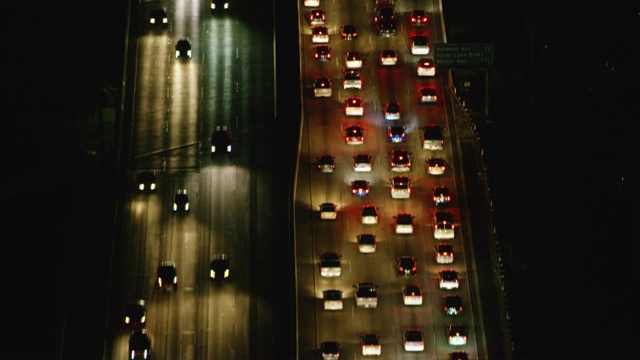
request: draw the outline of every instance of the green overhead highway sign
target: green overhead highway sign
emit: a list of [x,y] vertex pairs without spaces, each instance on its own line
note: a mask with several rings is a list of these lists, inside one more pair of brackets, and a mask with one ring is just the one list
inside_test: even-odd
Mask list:
[[489,66],[493,64],[493,44],[489,43],[455,44],[443,43],[434,43],[434,63],[436,66],[449,67],[476,67]]

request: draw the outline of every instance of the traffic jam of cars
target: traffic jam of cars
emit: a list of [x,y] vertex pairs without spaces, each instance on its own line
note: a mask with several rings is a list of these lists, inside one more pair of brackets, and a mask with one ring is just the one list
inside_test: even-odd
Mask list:
[[[390,268],[402,285],[397,295],[402,299],[401,304],[418,311],[427,304],[438,303],[422,296],[433,296],[431,288],[439,289],[443,304],[437,310],[448,320],[435,335],[452,347],[447,349],[448,359],[467,359],[469,354],[465,350],[469,330],[462,317],[463,298],[459,293],[462,278],[462,247],[455,244],[458,240],[454,191],[446,148],[446,119],[430,116],[416,124],[416,111],[433,113],[432,109],[444,106],[439,96],[437,66],[434,62],[430,29],[433,21],[429,12],[420,8],[397,12],[395,0],[374,0],[372,18],[374,37],[381,43],[372,50],[369,43],[360,47],[369,36],[368,30],[358,23],[335,24],[325,2],[306,0],[304,6],[308,29],[304,34],[311,34],[312,60],[318,68],[310,82],[315,100],[332,107],[329,98],[338,103],[343,117],[339,131],[343,139],[342,143],[328,141],[314,155],[318,172],[324,181],[331,176],[344,183],[346,197],[340,196],[341,202],[320,202],[320,220],[328,226],[357,226],[359,232],[349,240],[356,243],[357,256],[370,259],[380,251],[389,252],[389,246],[380,247],[380,241],[416,241],[425,233],[432,243],[427,245],[429,258],[421,258],[419,254],[401,253],[390,256]],[[352,304],[357,308],[373,310],[392,306],[379,297],[379,290],[388,288],[383,279],[370,278],[370,274],[362,273],[350,289],[336,287],[337,277],[344,277],[344,270],[339,266],[353,263],[348,254],[327,250],[319,254],[317,261],[323,286],[317,293],[323,309],[328,311],[345,310]],[[380,336],[383,329],[372,329],[356,339],[322,338],[317,348],[323,359],[338,359],[345,347],[360,344],[356,354],[367,356],[384,356],[384,345],[391,341]],[[371,76],[396,76],[401,72],[416,80],[408,88],[416,104],[405,103],[407,97],[374,99],[367,97],[372,86],[384,86]],[[406,352],[424,352],[436,344],[430,343],[425,328],[408,323],[403,325],[398,339]],[[422,202],[430,211],[408,211],[402,209],[412,202]],[[389,45],[391,39],[405,36],[406,52]],[[331,81],[341,81],[342,85],[331,91]],[[376,177],[380,174],[389,174],[386,181]],[[358,212],[356,225],[349,220]],[[351,293],[352,301],[343,297]],[[385,234],[388,226],[390,239]],[[342,53],[337,49],[348,49]]]

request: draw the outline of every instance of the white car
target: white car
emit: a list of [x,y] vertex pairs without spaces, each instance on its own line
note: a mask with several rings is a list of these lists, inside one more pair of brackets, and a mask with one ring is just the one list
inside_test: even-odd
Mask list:
[[335,289],[323,290],[323,306],[324,310],[343,310],[342,291]]
[[320,275],[323,277],[337,277],[341,275],[341,265],[340,260],[342,256],[337,253],[332,251],[328,251],[319,255],[319,261]]
[[320,0],[303,0],[305,1],[303,3],[305,7],[316,7],[320,6]]
[[416,284],[410,284],[402,287],[402,293],[403,301],[404,305],[422,305],[423,301],[422,291],[420,285]]
[[422,131],[422,141],[423,149],[428,150],[442,150],[444,143],[444,128],[438,125],[434,124],[428,124],[420,128]]
[[362,207],[361,214],[361,223],[367,225],[371,225],[378,224],[378,209],[377,207],[373,205],[367,204]]
[[395,224],[395,234],[413,234],[413,221],[414,217],[410,214],[406,213],[400,213],[394,217],[396,221]]
[[324,220],[335,220],[337,217],[337,208],[336,204],[332,203],[324,203],[319,206],[320,208],[320,218]]
[[319,26],[314,26],[312,29],[312,43],[328,43],[329,41],[329,36],[327,27],[323,25],[317,25]]
[[343,89],[362,89],[362,81],[360,71],[357,69],[347,69],[344,74],[343,81]]
[[357,51],[348,51],[345,55],[345,62],[346,68],[351,69],[358,69],[362,68],[363,64],[362,55]]
[[325,76],[319,76],[314,80],[313,87],[314,97],[318,98],[325,97],[331,97],[332,93],[331,82],[329,78]]
[[338,360],[340,356],[340,350],[341,344],[336,341],[323,341],[320,345],[320,351],[322,355],[322,360]]
[[453,214],[447,211],[437,211],[432,215],[433,223],[434,238],[438,240],[443,239],[453,239],[455,236],[455,226],[453,222]]
[[364,112],[363,101],[363,99],[359,97],[351,97],[345,99],[345,114],[348,116],[363,116]]
[[467,344],[467,334],[466,329],[464,326],[457,324],[449,324],[446,329],[447,333],[448,344],[454,346],[462,346]]
[[438,271],[439,281],[439,289],[444,289],[448,290],[459,289],[458,273],[452,269],[447,269]]
[[380,64],[383,66],[392,66],[396,65],[398,60],[396,51],[391,49],[386,49],[381,51],[380,56]]
[[391,180],[391,197],[395,199],[406,199],[410,198],[411,193],[410,180],[407,176],[394,176]]
[[360,253],[374,253],[376,250],[376,236],[372,234],[366,234],[365,233],[357,235],[357,239],[358,249]]
[[419,351],[424,351],[424,339],[423,334],[421,330],[417,328],[409,328],[404,331],[403,335],[404,347],[405,351],[412,351],[410,352]]
[[426,167],[428,174],[433,175],[442,175],[446,172],[446,167],[444,159],[436,157],[434,157],[426,159]]
[[402,109],[399,103],[397,102],[389,102],[385,105],[384,112],[385,120],[400,120],[401,116]]
[[419,102],[423,104],[437,104],[437,91],[435,88],[431,87],[422,87],[418,89],[419,95]]
[[440,243],[435,246],[436,253],[435,257],[438,264],[450,264],[454,262],[454,258],[453,245],[449,243]]
[[390,160],[390,170],[393,172],[410,172],[412,164],[410,155],[412,154],[406,150],[403,149],[399,150],[395,149],[390,152],[391,159]]
[[426,58],[422,58],[417,61],[417,75],[419,76],[423,76],[432,77],[436,75],[436,68],[433,62],[433,60]]
[[366,154],[358,154],[354,156],[354,171],[357,172],[370,172],[372,171],[372,167],[371,156]]
[[380,356],[381,354],[382,346],[380,341],[380,337],[377,334],[372,333],[368,334],[364,334],[361,338],[360,342],[362,355],[365,356]]
[[428,55],[430,51],[429,44],[429,40],[427,36],[423,35],[414,35],[411,40],[411,53],[414,55]]

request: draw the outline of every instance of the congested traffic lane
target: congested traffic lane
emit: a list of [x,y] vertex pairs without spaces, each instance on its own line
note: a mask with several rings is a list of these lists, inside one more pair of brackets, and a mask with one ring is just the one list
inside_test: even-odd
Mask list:
[[[443,38],[438,3],[426,2],[422,5],[432,16],[427,26],[416,28],[410,25],[408,18],[414,4],[396,4],[397,36],[379,37],[374,28],[375,1],[338,3],[326,1],[317,6],[325,12],[332,57],[331,61],[321,62],[314,58],[311,25],[307,20],[312,8],[300,5],[302,79],[304,91],[304,114],[296,204],[299,337],[299,355],[304,358],[313,356],[322,341],[334,340],[342,343],[341,356],[351,357],[360,353],[358,339],[364,333],[372,332],[381,335],[384,356],[405,357],[401,333],[408,327],[419,327],[425,335],[425,353],[433,357],[445,358],[451,350],[466,350],[472,358],[477,357],[475,331],[470,305],[459,316],[447,316],[443,310],[443,296],[448,293],[461,294],[467,306],[470,298],[460,227],[451,243],[456,251],[454,263],[443,265],[436,262],[435,246],[442,241],[433,238],[432,215],[437,209],[430,196],[434,186],[445,185],[452,191],[453,201],[447,208],[459,224],[451,140],[446,130],[444,149],[435,151],[422,149],[420,128],[431,122],[448,129],[445,107],[443,77],[439,74],[432,78],[418,77],[416,67],[419,56],[411,54],[410,35],[425,32],[435,43]],[[410,199],[392,199],[390,195],[390,180],[396,173],[389,170],[389,152],[394,149],[407,149],[412,159],[412,168],[408,175],[413,185]],[[343,89],[344,53],[355,50],[363,54],[362,89]],[[377,309],[358,308],[355,304],[352,285],[362,280],[379,284]],[[317,265],[317,255],[328,249],[342,254],[342,274],[334,279],[320,276]],[[445,328],[452,322],[463,324],[468,330],[468,344],[461,346],[448,345]],[[401,293],[403,286],[417,282],[424,290],[424,303],[420,306],[403,305]],[[414,278],[399,278],[396,273],[396,258],[407,255],[415,256],[419,274]],[[339,311],[323,310],[322,290],[337,289],[343,291],[344,310]],[[450,268],[456,270],[460,276],[460,289],[447,291],[438,288],[438,271]],[[356,249],[356,236],[364,232],[375,234],[379,242],[375,253],[363,254]],[[401,212],[410,213],[414,218],[414,234],[396,234],[394,230],[394,216]],[[316,76],[328,76],[332,82],[332,95],[327,98],[315,98],[311,86]],[[346,116],[343,111],[344,99],[358,95],[364,99],[364,116]],[[360,208],[369,203],[380,208],[380,222],[374,225],[363,225],[360,220]],[[391,122],[404,125],[407,133],[406,143],[388,143],[387,127]],[[336,167],[333,173],[319,173],[314,165],[315,158],[324,153],[335,156]],[[367,174],[353,170],[353,156],[358,153],[366,153],[372,156],[373,170]],[[345,129],[354,123],[364,128],[364,144],[350,145],[345,142]],[[427,174],[425,162],[431,156],[443,157],[448,168],[443,175]],[[382,109],[388,101],[399,101],[403,110],[400,120],[385,120]],[[418,89],[423,86],[434,87],[440,95],[435,105],[419,103]],[[321,220],[317,207],[324,202],[335,202],[339,208],[336,220]],[[350,183],[355,180],[367,180],[371,187],[369,195],[355,198],[350,192]],[[379,61],[379,53],[386,49],[392,49],[398,52],[398,65],[384,67]],[[339,29],[346,24],[356,24],[359,36],[354,40],[342,40]]]

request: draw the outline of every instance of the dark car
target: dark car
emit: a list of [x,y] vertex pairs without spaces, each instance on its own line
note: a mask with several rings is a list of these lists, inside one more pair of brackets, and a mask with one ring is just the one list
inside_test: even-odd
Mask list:
[[436,88],[432,87],[421,87],[418,89],[419,101],[422,104],[436,104],[437,102],[437,92]]
[[344,40],[352,40],[356,39],[358,35],[356,26],[352,24],[346,24],[348,25],[344,25],[341,29],[341,35]]
[[467,352],[460,350],[456,351],[453,351],[448,354],[448,360],[469,360],[469,356]]
[[211,138],[211,154],[220,153],[232,153],[232,140],[230,132],[227,126],[216,126]]
[[345,129],[345,139],[348,145],[359,145],[364,143],[364,138],[363,134],[364,130],[362,126],[356,125],[352,125],[354,126],[350,126]]
[[370,190],[369,186],[369,182],[365,180],[354,180],[351,184],[351,191],[352,195],[362,197],[362,196],[366,196],[369,194]]
[[156,179],[157,177],[155,171],[145,171],[138,174],[138,189],[141,191],[154,191],[156,188]]
[[323,360],[335,360],[339,359],[340,355],[340,343],[336,341],[324,341],[320,343],[320,349],[321,355]]
[[462,312],[463,308],[462,303],[462,296],[456,294],[452,295],[447,295],[442,298],[444,303],[443,308],[444,312],[448,315],[458,315]]
[[190,210],[189,201],[189,197],[186,189],[179,189],[175,195],[174,196],[173,207],[173,211],[174,213],[179,212],[183,212],[188,214]]
[[376,13],[374,18],[374,22],[380,22],[391,21],[395,20],[395,8],[393,4],[386,2],[384,3],[379,3],[376,8]]
[[444,127],[434,124],[428,124],[420,128],[422,131],[422,141],[423,149],[428,150],[442,150],[444,143]]
[[395,20],[384,20],[386,21],[381,21],[377,23],[377,30],[378,36],[383,37],[392,37],[397,35],[397,29]]
[[134,329],[134,330],[143,328],[146,323],[146,308],[144,300],[140,299],[135,303],[130,304],[126,306],[125,313],[124,323]]
[[414,256],[402,256],[396,259],[397,267],[397,275],[403,277],[417,277],[417,265]]
[[335,168],[335,157],[331,155],[325,154],[324,154],[317,157],[317,167],[320,172],[325,173],[333,173]]
[[154,27],[165,28],[168,26],[168,18],[166,9],[162,8],[153,8],[150,13],[150,17],[149,21],[150,25]]
[[310,25],[314,26],[317,25],[324,25],[326,20],[326,13],[324,10],[320,9],[314,9],[309,12],[308,18]]
[[392,150],[390,153],[390,170],[393,172],[405,172],[410,171],[412,165],[411,161],[410,154],[407,150],[402,149],[400,150]]
[[230,274],[230,263],[229,259],[226,254],[215,254],[213,258],[210,263],[210,277],[212,280],[227,279]]
[[398,57],[396,51],[392,49],[385,49],[380,52],[380,64],[384,66],[392,66],[397,64]]
[[356,235],[357,240],[358,248],[360,253],[374,253],[376,249],[376,236],[372,234],[364,233]]
[[389,126],[387,130],[387,137],[389,142],[394,143],[404,143],[406,139],[405,127],[401,125],[396,125],[392,126]]
[[435,186],[432,191],[432,195],[433,201],[435,205],[445,205],[450,203],[451,201],[451,197],[450,192],[448,188],[442,185],[438,186]]
[[313,48],[313,53],[314,59],[319,60],[317,61],[325,62],[330,61],[331,57],[331,49],[329,46],[325,45],[318,45]]
[[458,324],[449,324],[446,329],[447,337],[449,345],[458,346],[467,345],[467,331],[466,326]]
[[428,16],[425,10],[417,9],[410,12],[409,20],[412,25],[419,26],[423,26],[427,24],[428,20]]
[[192,47],[191,40],[187,38],[182,38],[177,41],[175,48],[175,55],[176,59],[191,59],[192,55]]
[[398,102],[392,101],[393,102],[389,102],[385,105],[384,110],[385,120],[399,120],[401,116],[402,109],[400,104]]
[[230,7],[230,1],[228,0],[210,0],[210,5],[211,13],[213,14],[217,14],[228,11]]
[[131,335],[129,339],[129,359],[133,360],[142,359],[150,359],[151,345],[151,340],[145,329],[138,331],[134,331]]
[[171,261],[164,261],[157,267],[157,277],[158,287],[162,289],[170,290],[177,286],[177,273],[176,266],[175,262]]

